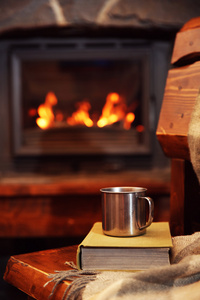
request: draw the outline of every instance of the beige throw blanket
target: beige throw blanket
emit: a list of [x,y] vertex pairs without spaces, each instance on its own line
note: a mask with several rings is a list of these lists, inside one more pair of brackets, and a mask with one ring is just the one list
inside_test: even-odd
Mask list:
[[199,181],[200,183],[200,90],[199,93],[197,97],[191,117],[188,130],[188,143],[190,154],[190,159],[194,170],[196,174]]
[[51,273],[52,281],[56,282],[55,289],[57,284],[65,279],[73,281],[69,289],[63,298],[73,300],[77,299],[92,300],[126,300],[130,299],[139,300],[153,300],[157,299],[162,300],[200,300],[200,231],[194,234],[189,236],[181,236],[173,238],[173,247],[170,254],[171,264],[164,267],[151,269],[134,273],[130,272],[102,272],[96,273],[94,272],[80,271],[76,269],[72,270],[71,276],[69,271],[57,272],[57,275]]

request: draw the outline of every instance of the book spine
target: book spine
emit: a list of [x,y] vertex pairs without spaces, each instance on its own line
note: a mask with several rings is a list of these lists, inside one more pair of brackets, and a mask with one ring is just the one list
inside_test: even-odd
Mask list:
[[83,269],[82,268],[81,258],[82,254],[82,250],[81,250],[83,246],[80,244],[77,249],[76,258],[76,263],[79,270]]

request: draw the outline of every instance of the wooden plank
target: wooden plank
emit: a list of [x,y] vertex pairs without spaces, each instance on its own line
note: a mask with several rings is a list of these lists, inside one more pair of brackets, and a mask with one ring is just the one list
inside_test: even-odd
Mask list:
[[[156,134],[159,141],[166,155],[170,157],[179,158],[183,158],[183,152],[189,159],[189,152],[188,148],[187,139],[188,128],[191,116],[197,96],[199,92],[200,84],[200,62],[197,62],[187,67],[182,67],[170,70],[168,74],[165,91]],[[181,151],[179,156],[179,149],[184,149]],[[172,146],[174,142],[174,148]],[[169,140],[171,141],[169,145]],[[177,152],[176,147],[178,150]]]
[[187,136],[172,135],[164,134],[166,135],[161,134],[157,134],[157,137],[159,141],[166,156],[173,158],[177,158],[190,160],[190,156],[187,138]]
[[193,169],[191,162],[185,160],[177,159],[172,159],[171,174],[171,185],[170,208],[170,226],[172,235],[174,236],[178,235],[191,234],[199,230],[200,226],[199,221],[199,215],[200,211],[199,202],[199,197],[200,189],[198,180],[196,175]]
[[197,28],[200,27],[200,17],[196,17],[189,20],[189,21],[184,24],[180,31],[184,31]]
[[[44,284],[49,281],[48,275],[55,272],[55,270],[61,271],[63,270],[67,270],[70,268],[64,263],[67,261],[72,261],[76,264],[76,254],[77,246],[72,246],[58,249],[41,251],[32,253],[13,256],[11,256],[7,264],[6,269],[4,276],[4,280],[22,291],[31,297],[38,300],[44,300],[48,299],[51,292],[54,284],[52,282],[45,287],[44,288]],[[55,294],[50,298],[53,300],[58,299],[62,299],[63,294],[69,283],[66,280],[59,285],[55,291]]]
[[[200,28],[196,28],[189,30],[185,31],[181,31],[177,33],[174,46],[171,62],[173,64],[177,63],[181,59],[186,65],[189,60],[199,56],[200,54],[200,38],[199,40],[200,32]],[[200,18],[199,20],[199,24],[196,25],[200,26]]]
[[183,26],[179,32],[177,33],[174,45],[173,52],[171,60],[171,63],[174,64],[178,62],[178,61],[182,59],[182,63],[184,61],[187,65],[187,61],[191,58],[197,57],[199,55],[200,49],[200,42],[199,38],[200,32],[200,17],[195,17],[197,18],[193,18],[183,25]]
[[172,159],[171,170],[171,184],[170,205],[170,227],[172,236],[183,235],[185,230],[184,225],[184,216],[185,194],[185,162],[184,160],[176,159]]

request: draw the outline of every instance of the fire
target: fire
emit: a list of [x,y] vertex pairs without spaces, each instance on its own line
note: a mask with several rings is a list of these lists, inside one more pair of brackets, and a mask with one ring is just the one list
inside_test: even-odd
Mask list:
[[124,129],[129,130],[133,121],[135,120],[135,114],[131,112],[129,112],[125,117],[124,125]]
[[49,92],[46,96],[45,101],[45,103],[40,105],[38,108],[38,112],[39,118],[36,119],[36,122],[38,126],[42,129],[45,129],[51,127],[55,119],[52,107],[53,106],[57,104],[57,99],[54,93],[53,92]]
[[75,125],[79,124],[83,124],[87,126],[87,127],[91,127],[93,126],[93,122],[89,116],[89,111],[91,107],[90,103],[87,101],[77,102],[77,110],[73,113],[71,117],[67,118],[67,123],[72,126]]
[[[97,122],[92,120],[90,116],[89,112],[91,108],[89,101],[85,100],[81,101],[76,104],[77,108],[72,114],[71,116],[66,119],[66,123],[71,126],[74,126],[79,124],[84,125],[88,127],[97,126],[101,128],[115,123],[120,121],[124,129],[129,130],[131,127],[131,125],[135,118],[135,114],[133,112],[129,112],[124,98],[117,93],[109,93],[106,98],[106,101],[104,106],[100,117]],[[39,116],[36,120],[37,125],[42,129],[46,129],[60,123],[60,124],[64,124],[65,119],[62,112],[58,111],[54,113],[53,108],[58,102],[57,98],[53,92],[49,92],[46,96],[44,103],[39,106],[37,112]]]
[[120,120],[122,120],[125,116],[126,105],[125,104],[122,97],[118,96],[120,95],[116,93],[109,93],[107,96],[105,105],[104,106],[102,110],[102,114],[100,118],[97,123],[98,128],[99,127],[102,127],[115,123]]

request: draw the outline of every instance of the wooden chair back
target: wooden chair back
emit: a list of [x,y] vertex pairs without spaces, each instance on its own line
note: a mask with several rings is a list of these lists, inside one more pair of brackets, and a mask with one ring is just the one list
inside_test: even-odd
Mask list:
[[200,90],[200,17],[191,20],[184,25],[181,30],[177,33],[171,60],[171,68],[168,73],[162,106],[156,133],[158,139],[165,154],[172,159],[171,172],[170,221],[171,231],[173,235],[188,234],[200,229],[199,220],[200,205],[199,194],[199,184],[197,178],[190,161],[190,154],[187,137],[188,137],[188,129],[195,102]]

